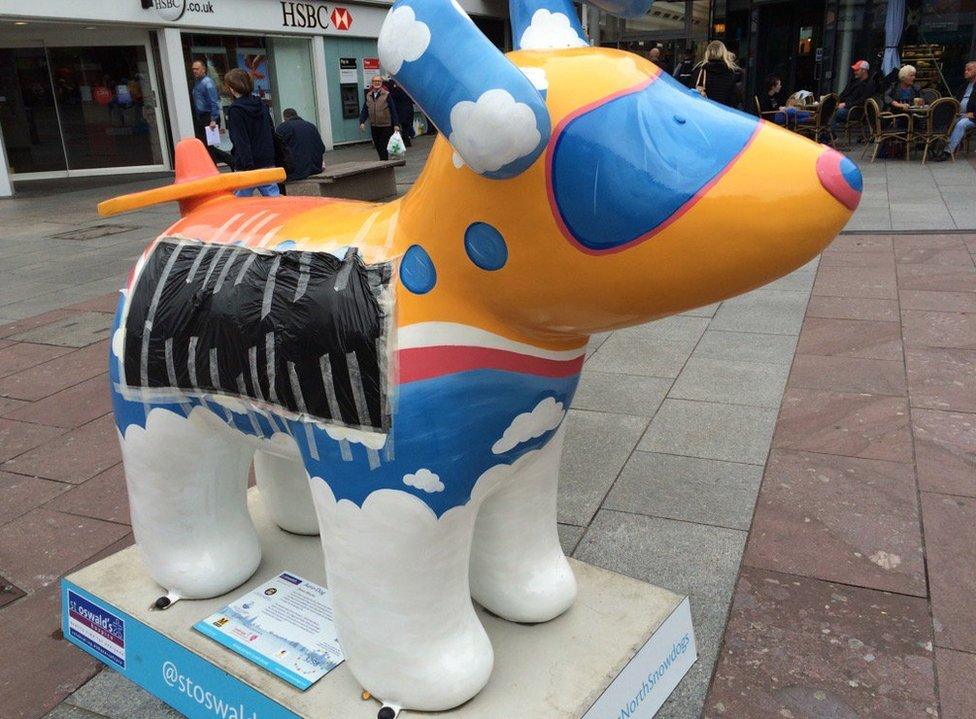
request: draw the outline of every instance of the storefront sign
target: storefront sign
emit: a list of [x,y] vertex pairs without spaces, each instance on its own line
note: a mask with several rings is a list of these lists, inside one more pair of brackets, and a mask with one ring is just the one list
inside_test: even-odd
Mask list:
[[363,57],[363,64],[364,84],[368,87],[371,83],[372,77],[381,75],[380,62],[378,58],[369,58]]
[[340,84],[354,84],[358,82],[358,62],[356,58],[351,58],[339,57],[339,72]]
[[[296,35],[349,35],[376,38],[389,9],[389,3],[372,5],[336,4],[319,0],[123,0],[87,0],[83,3],[60,0],[30,0],[29,9],[18,10],[17,17],[41,20],[114,24],[118,23],[152,27],[177,26],[185,30],[254,32]],[[482,4],[487,0],[461,0],[463,6],[474,4],[474,13],[486,14]],[[8,14],[0,1],[0,20]]]
[[186,13],[201,14],[212,14],[215,12],[213,2],[198,2],[187,0],[149,0],[152,7],[162,20],[173,22],[180,20]]
[[291,0],[281,0],[282,26],[297,28],[324,29],[330,26],[330,7],[324,4],[305,2],[295,2]]

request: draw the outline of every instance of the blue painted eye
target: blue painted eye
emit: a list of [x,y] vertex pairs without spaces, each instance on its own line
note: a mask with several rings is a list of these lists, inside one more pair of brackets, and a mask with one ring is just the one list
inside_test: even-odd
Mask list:
[[473,263],[479,268],[489,271],[501,269],[506,263],[508,258],[508,251],[506,243],[500,232],[491,225],[482,222],[478,222],[469,226],[465,232],[464,241],[466,252]]
[[647,238],[688,209],[741,153],[759,126],[756,118],[700,98],[663,73],[643,87],[614,98],[566,122],[554,145],[549,179],[556,211],[567,236],[585,251],[598,252],[614,251]]
[[297,246],[295,241],[290,240],[286,240],[276,245],[274,249],[279,251],[283,251],[292,249]]
[[420,245],[413,245],[407,249],[400,266],[400,279],[404,286],[414,294],[424,294],[430,291],[435,285],[437,280],[435,267],[428,253]]

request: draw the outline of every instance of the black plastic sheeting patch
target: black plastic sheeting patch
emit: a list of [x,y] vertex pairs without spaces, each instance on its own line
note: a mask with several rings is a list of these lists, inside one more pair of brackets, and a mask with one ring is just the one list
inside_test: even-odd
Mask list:
[[392,263],[365,265],[352,248],[342,260],[329,253],[309,251],[257,252],[245,247],[171,240],[158,243],[146,263],[129,300],[125,325],[124,380],[129,389],[176,390],[191,396],[218,394],[245,397],[323,422],[388,432],[390,421],[387,404],[388,309],[382,299],[392,277]]

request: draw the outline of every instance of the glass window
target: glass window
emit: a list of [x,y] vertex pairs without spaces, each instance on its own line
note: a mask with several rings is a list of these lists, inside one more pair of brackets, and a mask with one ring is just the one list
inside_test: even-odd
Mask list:
[[299,116],[313,123],[317,122],[317,111],[309,42],[306,38],[278,38],[271,39],[271,66],[277,101],[275,105],[276,112],[274,117],[276,124],[282,121],[281,114],[285,108],[295,109]]
[[162,164],[151,79],[144,46],[49,48],[48,55],[69,170]]
[[705,0],[677,1],[657,0],[643,17],[625,19],[616,17],[603,12],[600,13],[601,38],[603,44],[624,47],[629,43],[642,40],[659,40],[692,38],[701,39],[706,38],[709,33],[710,4]]
[[0,49],[0,122],[9,162],[14,173],[24,173],[66,170],[66,161],[46,54],[42,47],[17,49]]

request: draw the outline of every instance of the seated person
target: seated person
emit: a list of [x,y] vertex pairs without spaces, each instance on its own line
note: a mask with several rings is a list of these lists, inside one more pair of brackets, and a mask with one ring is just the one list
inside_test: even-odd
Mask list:
[[288,181],[302,180],[322,172],[325,148],[318,130],[314,124],[300,117],[295,109],[287,108],[282,112],[284,120],[276,129],[277,133],[290,150],[292,158],[292,172],[287,176]]
[[976,130],[976,57],[965,64],[964,73],[965,83],[959,93],[960,108],[959,115],[953,128],[948,145],[935,160],[942,161],[951,158],[967,134]]
[[833,122],[835,128],[843,126],[846,122],[851,112],[857,108],[862,108],[868,99],[876,93],[875,83],[870,79],[870,64],[863,60],[858,60],[851,67],[854,73],[848,84],[839,96],[839,101]]
[[916,71],[915,66],[905,65],[898,72],[898,82],[890,86],[884,96],[884,103],[886,111],[903,116],[892,118],[883,118],[882,123],[887,126],[893,125],[899,129],[908,129],[910,122],[910,117],[904,116],[915,104],[915,98],[921,98],[921,90],[915,83]]
[[774,123],[781,125],[786,125],[788,121],[799,122],[806,122],[812,117],[811,113],[792,106],[782,106],[779,101],[779,94],[782,89],[782,82],[778,75],[768,75],[763,84],[763,90],[758,97],[762,113],[775,113],[771,118]]
[[898,71],[898,82],[890,87],[885,94],[884,101],[886,109],[895,113],[905,112],[915,105],[916,98],[922,98],[920,87],[915,83],[916,73],[916,67],[909,65],[905,65]]

